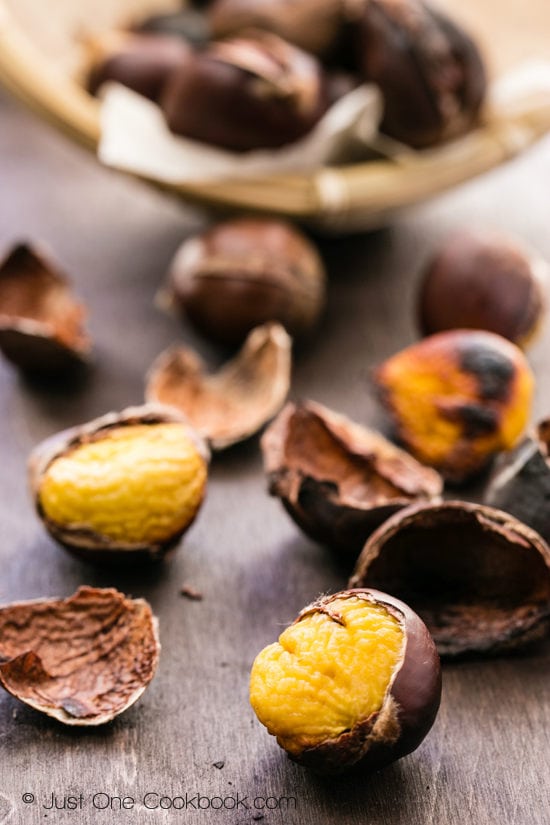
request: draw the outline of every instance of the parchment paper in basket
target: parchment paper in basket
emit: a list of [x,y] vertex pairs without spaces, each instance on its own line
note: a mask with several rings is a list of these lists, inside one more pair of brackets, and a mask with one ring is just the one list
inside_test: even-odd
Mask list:
[[102,135],[98,151],[100,160],[107,165],[166,183],[203,182],[230,178],[235,179],[259,174],[296,171],[307,172],[329,163],[344,160],[357,150],[357,145],[368,146],[376,137],[382,112],[381,97],[376,87],[364,85],[348,93],[333,105],[309,135],[298,142],[278,150],[259,150],[246,153],[233,153],[174,135],[169,131],[161,111],[155,104],[118,84],[106,84],[102,97]]

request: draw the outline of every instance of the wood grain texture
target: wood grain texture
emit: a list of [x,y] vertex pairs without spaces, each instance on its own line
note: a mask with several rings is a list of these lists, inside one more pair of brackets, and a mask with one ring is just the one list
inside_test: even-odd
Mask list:
[[[0,363],[0,601],[72,594],[80,584],[113,586],[149,600],[160,619],[162,651],[158,675],[137,705],[105,729],[83,733],[62,728],[6,696],[0,695],[0,824],[29,825],[40,822],[87,823],[264,823],[268,825],[459,825],[469,821],[482,825],[548,825],[547,763],[548,759],[550,649],[547,645],[514,658],[445,665],[443,703],[434,729],[417,752],[364,782],[317,780],[290,762],[255,719],[247,701],[248,673],[254,656],[317,594],[342,588],[348,575],[326,550],[303,538],[276,502],[267,496],[256,439],[214,459],[206,505],[173,561],[155,570],[102,571],[71,558],[48,538],[35,516],[26,488],[26,457],[35,443],[57,430],[142,400],[144,371],[163,348],[178,338],[197,346],[214,363],[220,355],[152,306],[154,295],[178,243],[203,224],[200,215],[129,180],[100,169],[93,160],[11,103],[0,101],[0,248],[27,237],[49,242],[89,306],[91,331],[96,341],[96,364],[87,381],[72,389],[26,384],[6,363]],[[379,361],[415,339],[414,300],[419,268],[446,232],[457,227],[490,225],[522,236],[550,259],[550,140],[519,161],[403,216],[392,228],[373,234],[322,242],[331,277],[329,308],[318,334],[297,358],[291,397],[311,397],[368,424],[384,424],[369,388],[369,370]],[[296,810],[174,811],[136,809],[113,814],[92,810],[90,796],[98,792],[141,799],[146,792],[175,795],[296,797]],[[535,418],[549,413],[550,404],[549,325],[529,356],[539,380]],[[52,794],[85,796],[84,810],[57,812],[41,809]],[[184,582],[201,590],[203,601],[191,601],[179,595]],[[22,803],[24,792],[36,795],[35,805]]]

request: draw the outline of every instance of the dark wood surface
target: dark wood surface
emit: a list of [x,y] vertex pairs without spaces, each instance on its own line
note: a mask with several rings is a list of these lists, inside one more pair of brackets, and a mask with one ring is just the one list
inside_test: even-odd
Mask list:
[[[153,297],[177,244],[203,224],[202,216],[130,180],[101,169],[94,161],[9,101],[0,100],[0,247],[26,237],[50,244],[89,305],[91,331],[96,341],[96,367],[80,387],[58,389],[26,384],[6,363],[0,363],[0,597],[2,601],[71,594],[80,584],[111,585],[149,599],[159,617],[163,649],[158,675],[137,705],[107,728],[80,733],[51,722],[6,695],[0,696],[0,823],[157,823],[181,822],[282,825],[383,825],[486,825],[546,825],[550,820],[548,762],[550,755],[549,646],[516,657],[445,665],[442,707],[433,731],[416,753],[366,780],[318,781],[290,762],[256,720],[248,704],[248,674],[253,657],[318,593],[342,588],[347,576],[326,550],[305,539],[265,489],[256,439],[213,460],[207,503],[174,560],[156,571],[105,572],[74,560],[49,539],[36,518],[26,486],[26,457],[35,443],[59,429],[142,400],[144,372],[158,352],[177,338],[196,344],[213,361],[220,356],[153,307]],[[520,235],[550,258],[550,140],[513,164],[409,213],[382,232],[321,242],[330,270],[329,308],[317,337],[297,358],[291,396],[314,398],[367,423],[383,423],[369,389],[369,368],[415,338],[414,299],[418,269],[442,236],[454,227],[491,225]],[[295,797],[297,810],[179,811],[145,810],[140,804],[145,792],[212,796]],[[550,412],[549,329],[529,354],[539,381],[534,417]],[[90,797],[96,792],[136,798],[136,809],[113,813],[93,809]],[[84,796],[84,810],[48,811],[42,808],[52,794]],[[202,602],[191,602],[178,594],[184,580],[205,593]],[[23,793],[35,794],[35,804],[23,804]]]

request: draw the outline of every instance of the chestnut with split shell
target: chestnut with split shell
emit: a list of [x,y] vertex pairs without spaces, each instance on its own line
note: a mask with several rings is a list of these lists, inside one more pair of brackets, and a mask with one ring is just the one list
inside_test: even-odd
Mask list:
[[450,656],[471,653],[491,653],[511,650],[541,638],[547,633],[550,621],[550,548],[538,534],[513,517],[501,511],[476,504],[458,501],[448,501],[439,504],[413,505],[390,518],[368,540],[357,562],[350,586],[383,588],[403,599],[422,617],[434,638],[440,654]]
[[529,419],[534,388],[534,378],[523,353],[512,343],[493,333],[469,330],[453,330],[432,335],[392,356],[375,371],[374,378],[381,400],[391,417],[398,439],[421,461],[436,468],[449,482],[462,483],[483,471],[497,452],[511,449],[519,440]]
[[250,679],[250,701],[257,716],[293,760],[321,774],[340,774],[351,770],[368,772],[379,769],[415,750],[427,734],[435,719],[440,702],[441,682],[439,659],[432,639],[422,620],[405,604],[392,596],[371,589],[354,589],[323,597],[304,609],[293,624],[282,633],[277,643],[268,646],[255,658]]
[[16,698],[38,711],[70,726],[96,726],[109,722],[136,702],[142,694],[155,674],[160,651],[157,622],[147,602],[142,599],[131,599],[116,590],[81,587],[73,597],[65,599],[46,599],[15,603],[0,607],[0,684]]
[[213,450],[222,450],[255,434],[283,405],[289,390],[291,369],[291,339],[280,324],[267,324],[253,330],[237,355],[216,372],[208,373],[203,362],[194,351],[180,346],[173,347],[160,355],[149,372],[146,391],[147,400],[172,407],[184,414],[187,419],[208,442]]
[[396,511],[417,500],[437,500],[441,495],[443,484],[438,472],[424,466],[376,432],[363,427],[317,403],[306,402],[298,404],[288,403],[262,437],[262,451],[271,494],[280,498],[285,508],[307,535],[335,549],[345,559],[354,561],[371,532]]
[[0,349],[11,362],[27,373],[36,374],[60,375],[72,372],[88,364],[90,360],[91,342],[84,328],[85,308],[72,294],[68,279],[40,248],[26,244],[20,244],[12,249],[0,264]]
[[86,424],[60,433],[41,443],[32,453],[29,462],[31,488],[38,514],[51,536],[75,554],[92,561],[124,563],[162,558],[176,543],[193,522],[203,501],[207,478],[208,449],[201,438],[176,410],[158,405],[145,405],[106,415]]

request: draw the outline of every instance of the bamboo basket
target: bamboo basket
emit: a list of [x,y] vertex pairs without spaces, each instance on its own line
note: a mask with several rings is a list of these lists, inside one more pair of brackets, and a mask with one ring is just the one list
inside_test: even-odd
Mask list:
[[[186,184],[167,187],[184,198],[212,206],[280,215],[342,231],[383,225],[398,210],[441,192],[493,168],[523,151],[550,130],[550,94],[529,97],[521,108],[497,116],[488,111],[481,126],[458,141],[422,152],[410,152],[391,160],[377,160],[344,166],[322,168],[312,173],[272,175],[243,180]],[[99,105],[79,83],[79,44],[84,36],[127,22],[139,15],[178,8],[178,0],[50,0],[0,0],[0,83],[37,113],[75,140],[92,150],[96,149],[100,135]]]

